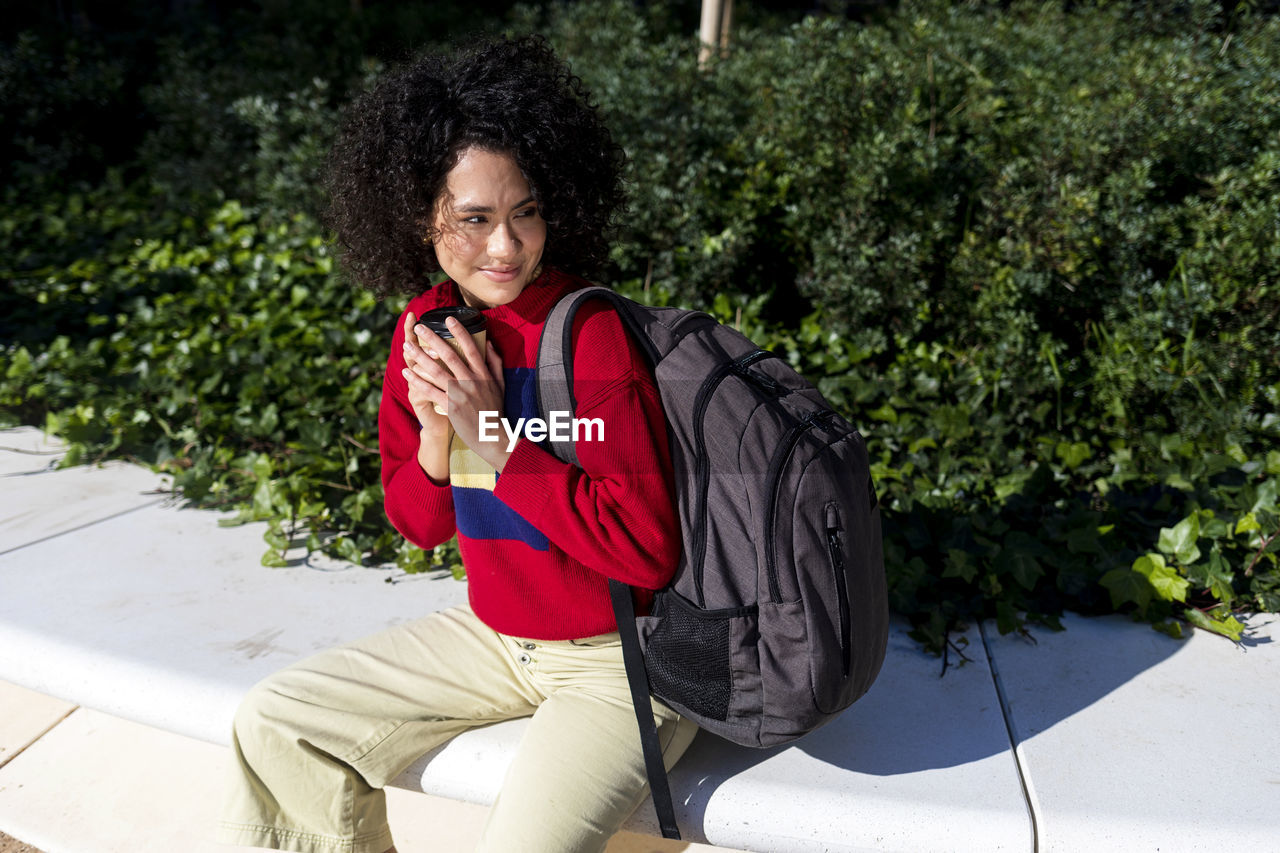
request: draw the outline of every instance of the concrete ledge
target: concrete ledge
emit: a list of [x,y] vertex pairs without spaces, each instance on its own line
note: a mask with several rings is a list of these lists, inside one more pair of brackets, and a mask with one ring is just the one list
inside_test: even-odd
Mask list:
[[[38,484],[50,514],[28,537],[25,522],[10,525],[19,544],[0,554],[0,678],[79,704],[172,732],[223,745],[238,700],[257,679],[312,652],[466,600],[465,585],[451,579],[345,566],[262,568],[262,524],[221,529],[216,513],[182,509],[147,495],[147,471],[113,468],[53,471],[22,478],[23,493]],[[896,624],[889,659],[874,690],[841,719],[788,749],[745,751],[703,734],[672,778],[683,830],[693,840],[757,850],[1025,850],[1030,842],[1030,820],[990,673],[983,658],[940,679],[937,661],[920,652]],[[525,724],[515,721],[468,732],[415,764],[396,785],[482,805],[493,801]],[[642,806],[628,828],[656,833],[650,807]],[[87,495],[77,486],[91,476],[118,483]],[[5,489],[12,506],[31,504],[15,490]],[[967,638],[971,648],[981,647],[976,629]]]
[[[1068,617],[1066,633],[1037,632],[1038,645],[977,625],[958,638],[971,660],[940,677],[940,661],[921,652],[895,622],[884,670],[870,693],[836,722],[787,748],[753,752],[702,734],[671,778],[682,828],[691,840],[755,851],[923,851],[1217,849],[1226,820],[1233,834],[1260,849],[1277,849],[1276,784],[1280,661],[1270,617],[1252,618],[1245,648],[1202,633],[1180,643],[1123,620]],[[217,513],[181,509],[153,493],[155,477],[131,466],[48,471],[46,462],[0,450],[0,525],[12,543],[0,555],[0,677],[51,696],[215,744],[226,744],[232,714],[245,690],[266,674],[309,653],[463,601],[466,587],[450,578],[298,562],[283,570],[260,567],[263,525],[219,528]],[[402,789],[481,804],[492,802],[525,726],[518,721],[470,731],[417,762],[393,784]],[[650,805],[635,814],[628,829],[656,834]],[[0,433],[0,448],[39,435]],[[1189,743],[1212,764],[1197,770]],[[1230,784],[1204,784],[1209,774],[1222,774]]]
[[[47,853],[249,853],[253,848],[220,845],[212,839],[221,799],[221,782],[231,758],[229,749],[85,709],[78,709],[0,772],[0,850],[8,851],[4,833],[9,833]],[[488,809],[391,786],[387,791],[387,805],[399,849],[406,852],[468,853],[477,847]],[[610,840],[605,853],[735,853],[721,848],[666,841],[623,831]],[[6,690],[17,689],[0,681],[0,700],[7,699]]]
[[160,503],[165,497],[158,491],[166,486],[164,480],[141,467],[121,462],[109,462],[101,466],[81,466],[59,470],[54,467],[61,458],[59,445],[47,439],[40,431],[29,428],[0,431],[0,554],[31,543],[67,532],[140,507]]
[[1037,633],[1037,643],[989,633],[989,648],[1008,706],[1011,726],[1037,822],[1040,853],[1092,850],[1214,850],[1225,836],[1242,849],[1280,851],[1280,733],[1276,732],[1280,709],[1280,620],[1271,615],[1253,616],[1243,645],[1201,631],[1177,641],[1122,617],[1085,618],[1068,613],[1063,633]]
[[[389,572],[355,568],[321,571],[301,566],[275,570],[260,567],[261,525],[219,529],[216,514],[159,506],[146,506],[0,555],[4,594],[0,609],[0,676],[33,689],[152,726],[216,743],[226,743],[233,712],[246,689],[271,671],[320,649],[465,600],[465,585],[446,577],[414,576],[388,585]],[[939,679],[937,661],[920,652],[897,625],[889,661],[876,687],[844,717],[791,748],[758,752],[737,748],[703,735],[673,777],[683,827],[693,840],[760,850],[928,849],[1026,849],[1030,834],[1028,817],[991,677],[983,659]],[[518,721],[467,732],[418,763],[396,784],[485,805],[495,796],[525,724]],[[965,845],[937,835],[938,821],[965,828]],[[655,832],[648,807],[640,809],[631,828]],[[981,646],[974,630],[969,645]]]

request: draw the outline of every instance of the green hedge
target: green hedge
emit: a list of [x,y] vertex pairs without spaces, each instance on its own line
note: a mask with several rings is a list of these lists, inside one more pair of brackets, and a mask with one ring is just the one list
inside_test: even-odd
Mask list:
[[[1062,609],[1131,612],[1177,634],[1187,622],[1239,637],[1239,610],[1280,608],[1276,488],[1280,475],[1280,289],[1280,21],[1266,16],[1222,18],[1215,4],[1189,3],[1181,13],[1135,15],[1129,2],[1069,13],[1038,3],[996,8],[921,1],[870,24],[832,18],[737,29],[732,52],[705,71],[696,67],[694,42],[662,11],[603,1],[517,10],[507,27],[546,32],[596,94],[631,159],[632,199],[607,280],[641,298],[705,307],[788,357],[866,432],[883,501],[892,602],[933,650],[965,619],[997,617],[1002,631],[1053,620]],[[47,144],[41,109],[7,114],[23,128],[0,215],[2,422],[44,424],[73,442],[68,464],[123,453],[166,469],[187,498],[269,522],[265,565],[281,565],[291,542],[371,564],[392,560],[408,571],[457,563],[452,547],[427,555],[401,541],[382,517],[376,446],[376,395],[397,305],[380,306],[339,276],[315,212],[315,171],[342,102],[380,67],[359,57],[360,38],[328,44],[333,75],[310,75],[301,35],[273,54],[251,39],[227,50],[214,41],[174,40],[158,48],[159,73],[140,82],[128,66],[106,82],[60,62],[32,36],[5,46],[0,61],[27,74],[29,105],[128,100],[124,81],[137,82],[146,119],[127,156]],[[110,64],[107,54],[63,45],[63,51]],[[116,165],[96,178],[80,159]]]

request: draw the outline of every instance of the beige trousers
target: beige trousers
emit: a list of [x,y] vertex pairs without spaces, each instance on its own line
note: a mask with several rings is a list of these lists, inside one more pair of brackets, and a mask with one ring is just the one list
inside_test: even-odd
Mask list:
[[[643,760],[617,633],[576,641],[546,642],[507,637],[487,628],[466,606],[438,613],[312,657],[272,675],[251,689],[237,712],[233,731],[234,771],[219,838],[227,843],[312,853],[382,853],[392,845],[382,788],[423,754],[470,727],[523,716],[533,716],[486,824],[479,849],[507,853],[559,853],[600,850],[648,792]],[[653,701],[666,765],[671,768],[691,742],[697,726]]]

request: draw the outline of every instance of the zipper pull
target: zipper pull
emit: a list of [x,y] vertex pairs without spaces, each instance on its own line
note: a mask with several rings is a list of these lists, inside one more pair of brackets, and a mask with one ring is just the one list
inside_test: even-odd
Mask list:
[[827,409],[811,412],[803,418],[803,423],[809,427],[818,426],[827,427],[836,414],[833,410]]
[[771,396],[776,396],[779,394],[781,387],[777,381],[763,373],[744,369],[738,373],[742,378],[758,387]]
[[840,539],[841,532],[839,514],[835,506],[827,505],[825,513],[825,521],[827,540],[834,567],[838,570],[843,570],[842,549]]

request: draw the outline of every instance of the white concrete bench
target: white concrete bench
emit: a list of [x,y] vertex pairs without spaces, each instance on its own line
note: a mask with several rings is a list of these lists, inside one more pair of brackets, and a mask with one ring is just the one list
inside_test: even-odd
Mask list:
[[[1074,618],[1066,634],[1041,633],[1039,647],[974,627],[959,638],[971,661],[940,676],[940,660],[924,654],[896,623],[882,675],[869,694],[833,724],[787,748],[753,752],[702,734],[671,778],[678,817],[687,839],[755,851],[949,851],[1137,849],[1130,841],[1173,849],[1209,849],[1219,842],[1217,818],[1203,787],[1175,769],[1178,754],[1211,754],[1261,784],[1258,809],[1234,793],[1227,799],[1231,836],[1255,849],[1277,849],[1276,776],[1258,757],[1277,754],[1280,656],[1263,644],[1250,649],[1247,666],[1232,645],[1206,636],[1181,645],[1140,626]],[[261,677],[310,653],[465,600],[465,585],[448,578],[342,566],[262,568],[262,525],[220,528],[217,513],[178,508],[154,491],[158,477],[124,464],[47,471],[45,458],[0,450],[0,679],[159,728],[225,745],[239,697]],[[468,732],[414,764],[394,785],[476,803],[492,802],[525,724],[515,721]],[[23,430],[0,433],[0,446],[36,446],[40,434]],[[643,805],[627,828],[657,835],[651,807]],[[1235,746],[1207,746],[1202,739],[1216,732]],[[1262,682],[1270,686],[1262,701],[1247,698]],[[1178,681],[1191,664],[1198,684]]]

